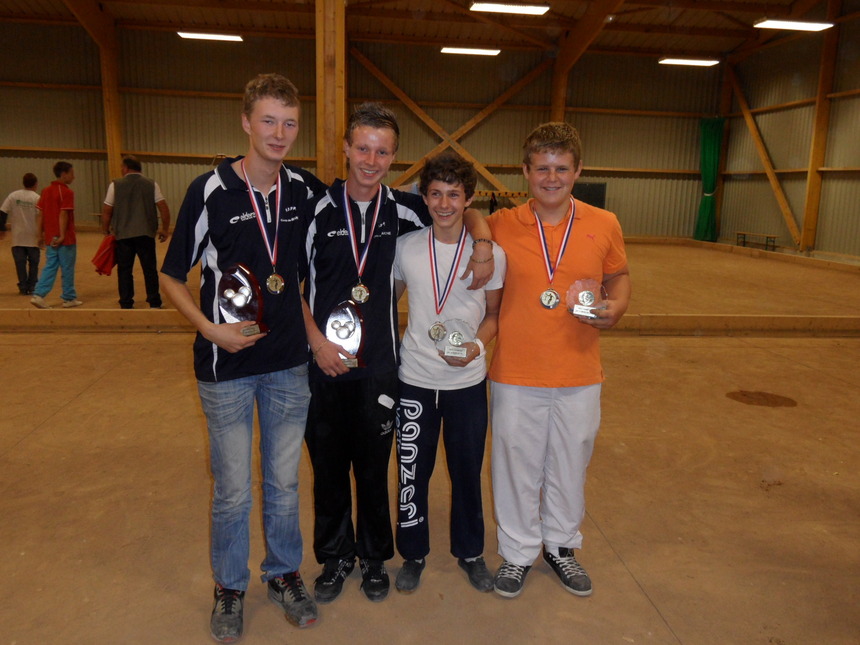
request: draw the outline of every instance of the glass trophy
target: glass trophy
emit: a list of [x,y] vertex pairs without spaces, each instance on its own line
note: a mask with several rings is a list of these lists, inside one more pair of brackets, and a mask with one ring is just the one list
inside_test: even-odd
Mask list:
[[352,359],[342,357],[343,363],[348,367],[364,367],[364,363],[360,355],[363,345],[363,320],[355,302],[348,300],[337,305],[327,319],[324,334],[328,340],[342,347],[348,352],[356,357]]
[[268,327],[262,322],[263,310],[262,290],[256,278],[248,268],[241,264],[236,264],[228,269],[222,276],[218,285],[218,299],[220,312],[226,322],[231,323],[254,320],[254,324],[242,328],[242,335],[249,336],[268,332]]
[[597,318],[595,310],[602,309],[606,307],[603,295],[605,291],[600,283],[593,279],[576,280],[568,289],[566,296],[568,311],[573,315],[588,318]]
[[467,322],[459,319],[450,319],[441,324],[444,329],[444,334],[437,334],[438,338],[435,342],[436,349],[441,352],[446,356],[458,358],[466,358],[468,350],[464,345],[475,340],[476,332],[474,328]]

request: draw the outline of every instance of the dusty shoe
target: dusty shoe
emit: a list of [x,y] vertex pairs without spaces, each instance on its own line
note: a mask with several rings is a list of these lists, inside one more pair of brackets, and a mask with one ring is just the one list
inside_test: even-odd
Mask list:
[[318,615],[316,604],[307,591],[298,572],[293,572],[268,580],[268,596],[271,601],[282,608],[289,622],[300,628],[311,626],[317,621]]
[[316,601],[323,605],[331,602],[337,598],[341,592],[345,579],[350,575],[354,568],[354,559],[332,559],[326,561],[321,575],[316,578],[314,585],[314,594]]
[[36,294],[33,294],[30,301],[32,305],[38,308],[43,309],[50,309],[51,307],[47,303],[43,297]]
[[478,558],[466,560],[462,558],[458,559],[459,566],[467,572],[469,581],[474,588],[482,592],[488,592],[493,590],[494,586],[494,579],[487,568],[483,556]]
[[71,308],[80,306],[84,304],[82,301],[76,299],[72,300],[64,300],[62,306],[64,308]]
[[495,577],[494,585],[494,589],[496,593],[504,597],[513,598],[519,595],[522,591],[525,578],[531,567],[518,565],[505,560],[500,567]]
[[385,567],[384,562],[376,560],[361,560],[360,563],[363,580],[361,588],[367,598],[374,602],[379,602],[383,600],[387,597],[390,586],[390,581]]
[[223,643],[232,643],[237,641],[241,638],[243,631],[243,603],[245,592],[243,591],[224,588],[221,584],[216,584],[214,594],[215,601],[210,621],[210,631],[213,638],[217,641]]
[[577,561],[571,548],[559,548],[559,556],[553,555],[544,547],[544,558],[558,576],[565,589],[571,593],[580,596],[589,596],[592,592],[592,582],[584,569]]
[[420,583],[420,578],[426,563],[424,559],[419,560],[405,560],[401,569],[396,577],[395,586],[398,591],[402,593],[411,593],[415,591]]

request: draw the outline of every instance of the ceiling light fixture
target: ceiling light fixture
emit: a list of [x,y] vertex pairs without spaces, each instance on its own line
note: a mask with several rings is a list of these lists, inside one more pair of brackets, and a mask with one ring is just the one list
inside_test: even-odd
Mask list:
[[238,35],[204,33],[186,32],[176,32],[179,36],[186,39],[209,40],[239,42],[243,42],[243,38]]
[[488,2],[473,2],[470,7],[471,11],[528,15],[544,15],[551,7],[547,5],[531,5],[511,4]]
[[658,60],[659,64],[672,65],[698,66],[703,67],[708,67],[716,65],[720,62],[718,59],[703,59],[681,58],[663,57]]
[[451,54],[484,55],[485,56],[494,56],[500,53],[500,49],[461,48],[463,47],[443,47],[440,53]]
[[772,19],[765,18],[755,22],[753,26],[757,28],[793,30],[802,31],[809,31],[813,32],[825,30],[833,26],[833,23],[825,23]]

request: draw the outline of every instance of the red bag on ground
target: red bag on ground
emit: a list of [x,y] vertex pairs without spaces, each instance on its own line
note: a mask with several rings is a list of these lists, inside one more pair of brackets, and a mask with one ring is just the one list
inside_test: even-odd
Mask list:
[[114,266],[116,265],[115,253],[116,237],[111,234],[104,237],[92,260],[95,267],[96,272],[101,275],[110,275]]

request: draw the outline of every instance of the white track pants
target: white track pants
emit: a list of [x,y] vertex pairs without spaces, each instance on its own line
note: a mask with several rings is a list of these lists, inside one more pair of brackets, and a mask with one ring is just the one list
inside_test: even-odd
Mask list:
[[506,560],[521,566],[530,565],[539,557],[542,543],[552,550],[560,547],[581,548],[582,536],[579,530],[585,511],[584,489],[586,473],[600,422],[600,384],[580,387],[560,388],[523,387],[491,382],[492,472],[493,489],[500,555]]

